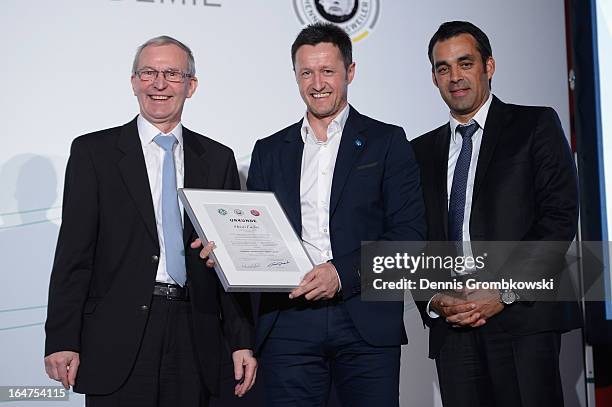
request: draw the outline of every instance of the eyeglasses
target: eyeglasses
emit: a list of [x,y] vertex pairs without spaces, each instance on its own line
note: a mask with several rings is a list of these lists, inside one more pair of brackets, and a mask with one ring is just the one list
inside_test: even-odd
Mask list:
[[183,82],[187,78],[191,78],[193,75],[174,70],[167,70],[161,71],[150,69],[143,69],[135,72],[135,73],[141,81],[155,81],[158,77],[159,73],[162,73],[165,80],[169,82],[173,82],[178,83]]

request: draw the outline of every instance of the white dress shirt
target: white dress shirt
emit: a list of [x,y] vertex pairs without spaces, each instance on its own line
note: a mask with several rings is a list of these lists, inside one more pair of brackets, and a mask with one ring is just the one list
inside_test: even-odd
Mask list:
[[[182,126],[180,122],[174,129],[168,133],[163,133],[140,115],[137,117],[137,125],[143,151],[145,162],[154,209],[158,237],[160,248],[160,253],[156,277],[156,281],[165,283],[176,284],[167,272],[166,268],[165,249],[162,219],[162,180],[163,162],[165,151],[159,146],[153,140],[157,135],[162,134],[165,136],[174,135],[178,142],[173,149],[176,174],[177,188],[182,188],[184,185],[184,156],[182,132]],[[183,217],[183,207],[179,200],[179,208],[182,219]]]
[[318,141],[308,121],[308,115],[305,114],[301,129],[301,134],[304,145],[302,160],[300,186],[300,198],[302,222],[302,236],[307,252],[316,265],[324,263],[333,258],[330,236],[329,222],[330,199],[333,174],[343,130],[349,114],[349,104],[332,120],[327,129],[327,142]]
[[[487,100],[470,121],[475,121],[479,127],[472,137],[472,152],[467,181],[465,203],[462,231],[464,245],[464,255],[468,256],[471,255],[470,234],[470,223],[473,191],[478,160],[486,120],[492,100],[492,94],[490,94]],[[461,124],[468,124],[466,123],[461,123],[450,114],[449,125],[450,123],[450,141],[448,157],[447,184],[447,209],[450,202],[450,198],[455,167],[461,150],[463,137],[457,131],[457,127]],[[435,318],[440,316],[430,308],[431,299],[427,306],[427,310],[430,317]]]

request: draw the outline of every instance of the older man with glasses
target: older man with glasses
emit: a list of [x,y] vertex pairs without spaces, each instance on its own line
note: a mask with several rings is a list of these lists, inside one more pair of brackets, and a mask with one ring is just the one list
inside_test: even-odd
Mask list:
[[140,115],[125,125],[81,136],[73,142],[66,172],[62,223],[50,283],[46,332],[45,367],[49,377],[86,395],[87,406],[204,406],[219,387],[220,356],[226,339],[232,352],[236,380],[235,395],[243,396],[254,382],[257,363],[251,353],[252,325],[248,297],[226,293],[221,288],[208,256],[214,243],[202,247],[177,198],[177,188],[240,189],[240,184],[233,150],[182,126],[181,117],[185,100],[193,95],[197,87],[194,58],[189,48],[173,38],[163,36],[151,39],[138,48],[133,64],[131,84],[140,106]]

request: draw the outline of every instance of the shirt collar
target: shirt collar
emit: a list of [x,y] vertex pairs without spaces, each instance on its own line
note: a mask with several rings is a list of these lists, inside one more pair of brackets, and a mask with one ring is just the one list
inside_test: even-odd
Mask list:
[[[485,125],[486,120],[488,113],[492,100],[493,96],[491,92],[487,100],[470,120],[470,122],[474,121],[478,124],[480,129],[484,131]],[[461,123],[455,119],[452,115],[448,115],[450,116],[450,126],[452,141],[456,143],[457,139],[456,128],[462,124],[468,124],[466,123]]]
[[[333,137],[338,133],[341,135],[349,115],[350,109],[348,103],[334,118],[330,124],[329,124],[327,132],[328,136],[328,141],[321,144],[326,144]],[[304,143],[306,143],[307,137],[310,135],[314,140],[318,142],[310,125],[308,120],[308,116],[306,111],[302,123],[301,132],[301,136]]]
[[174,135],[177,140],[179,145],[183,148],[182,125],[180,121],[177,126],[168,133],[163,133],[156,127],[142,116],[143,115],[138,115],[137,121],[137,125],[140,139],[143,146],[150,144],[157,135],[162,134],[167,136],[171,134]]

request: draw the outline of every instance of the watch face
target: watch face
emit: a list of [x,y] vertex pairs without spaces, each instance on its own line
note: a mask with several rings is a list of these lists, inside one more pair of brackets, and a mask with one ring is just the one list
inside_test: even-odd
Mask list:
[[516,299],[516,295],[514,292],[510,291],[504,291],[501,296],[501,299],[504,304],[508,305],[513,303]]

